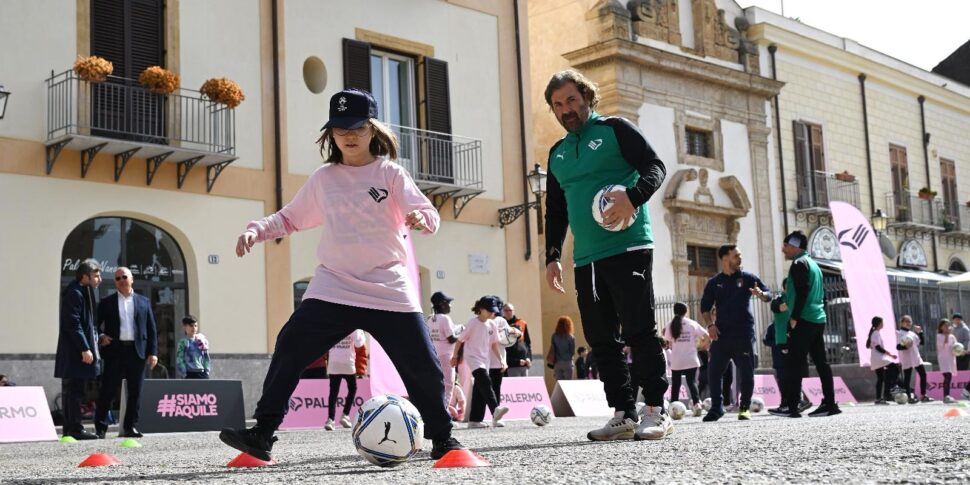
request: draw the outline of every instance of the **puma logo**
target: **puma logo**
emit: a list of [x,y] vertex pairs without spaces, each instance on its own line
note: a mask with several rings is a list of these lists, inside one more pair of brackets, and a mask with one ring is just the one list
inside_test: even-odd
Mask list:
[[390,441],[396,444],[397,444],[397,441],[389,438],[389,434],[391,427],[391,423],[389,422],[385,422],[385,434],[384,438],[377,444],[379,445],[385,442],[386,441]]
[[646,271],[644,270],[643,272],[639,272],[633,271],[632,274],[633,276],[637,276],[645,280],[645,275]]
[[564,159],[564,155],[562,153],[558,153],[557,155],[556,153],[556,158],[559,159]]

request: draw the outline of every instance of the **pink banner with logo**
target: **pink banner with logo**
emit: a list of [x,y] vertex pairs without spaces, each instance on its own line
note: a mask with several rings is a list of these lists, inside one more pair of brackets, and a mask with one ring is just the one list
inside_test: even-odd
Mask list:
[[[943,400],[943,374],[940,372],[927,372],[927,395],[934,399],[939,400]],[[970,371],[958,371],[952,376],[949,396],[960,400],[962,391],[970,380]],[[919,375],[914,378],[913,388],[919,390]]]
[[[291,396],[289,401],[288,410],[280,427],[281,429],[322,428],[328,419],[328,410],[331,405],[336,405],[335,422],[339,424],[339,420],[342,415],[347,394],[347,384],[345,380],[341,380],[340,389],[335,403],[329,403],[329,379],[302,379]],[[368,379],[358,379],[356,396],[350,412],[352,422],[356,417],[357,409],[372,396]]]
[[[820,404],[823,398],[821,383],[818,377],[802,378],[802,389],[812,403],[816,405]],[[837,403],[857,402],[848,387],[845,383],[842,378],[838,376],[834,376],[834,385],[835,399]]]
[[764,402],[767,407],[775,407],[780,406],[781,400],[780,390],[774,375],[754,375],[754,384],[753,397],[760,397]]
[[[543,377],[512,377],[502,379],[500,405],[508,407],[509,411],[503,419],[507,420],[524,419],[529,419],[532,408],[538,405],[544,405],[552,411],[553,409],[544,381]],[[491,412],[486,408],[486,419],[491,419]]]
[[34,441],[57,440],[57,436],[49,409],[47,399],[43,387],[0,387],[0,443]]
[[830,206],[838,239],[839,249],[843,263],[843,276],[846,281],[850,302],[860,366],[868,366],[870,362],[870,349],[865,347],[871,325],[872,316],[880,316],[883,320],[883,327],[880,333],[886,349],[896,349],[896,323],[885,265],[877,236],[866,217],[852,205],[841,202],[831,202]]
[[588,417],[609,416],[613,415],[613,409],[608,405],[602,381],[597,380],[563,380],[557,382],[552,398],[554,409],[556,416],[569,416]]

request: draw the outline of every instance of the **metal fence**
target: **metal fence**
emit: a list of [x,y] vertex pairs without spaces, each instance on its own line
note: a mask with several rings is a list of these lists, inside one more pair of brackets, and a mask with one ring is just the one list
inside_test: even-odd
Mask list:
[[400,148],[398,162],[405,166],[416,181],[436,182],[460,187],[481,189],[483,185],[482,180],[482,144],[481,140],[444,133],[436,132],[398,125],[390,125],[399,138]]
[[832,200],[848,203],[860,209],[860,196],[859,183],[855,181],[846,181],[837,179],[835,175],[829,172],[821,171],[814,171],[810,177],[800,174],[796,177],[797,193],[797,209],[827,208]]
[[58,74],[53,73],[47,81],[47,140],[64,135],[88,135],[164,145],[176,145],[180,147],[230,155],[235,153],[235,112],[223,104],[210,101],[196,91],[180,89],[170,94],[151,92],[132,79],[110,76],[103,82],[91,82],[80,79],[71,69]]
[[886,200],[889,213],[888,217],[895,223],[910,223],[928,226],[942,226],[944,221],[941,201],[935,198],[925,199],[909,192],[895,193],[891,192],[886,194]]

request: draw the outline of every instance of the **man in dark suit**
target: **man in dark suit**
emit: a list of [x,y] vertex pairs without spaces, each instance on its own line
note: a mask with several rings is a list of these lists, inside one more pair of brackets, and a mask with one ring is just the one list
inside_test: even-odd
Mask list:
[[62,294],[61,300],[59,332],[55,362],[55,378],[62,378],[62,402],[64,417],[62,434],[80,440],[96,439],[97,436],[84,430],[81,420],[81,408],[85,395],[85,386],[87,381],[97,378],[99,371],[98,361],[100,361],[94,317],[94,291],[101,283],[100,265],[94,259],[87,259],[79,264],[76,270],[76,279],[69,284]]
[[132,291],[133,275],[127,267],[119,267],[114,275],[117,292],[103,299],[98,308],[97,326],[101,333],[100,342],[104,359],[104,371],[97,404],[95,422],[97,436],[104,438],[109,424],[107,415],[122,379],[127,378],[127,397],[126,410],[121,437],[142,437],[141,433],[135,428],[139,415],[140,396],[146,364],[153,369],[157,363],[157,340],[156,325],[149,299]]

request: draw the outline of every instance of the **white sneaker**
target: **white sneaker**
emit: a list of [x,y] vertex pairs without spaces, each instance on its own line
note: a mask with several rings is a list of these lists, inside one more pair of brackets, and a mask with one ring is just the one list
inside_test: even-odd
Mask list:
[[344,428],[351,428],[352,424],[348,415],[343,415],[340,421],[341,426]]
[[625,412],[621,411],[616,411],[613,418],[608,421],[606,425],[601,428],[590,431],[587,435],[588,439],[595,441],[628,440],[634,438],[637,422],[629,418],[625,418]]
[[703,409],[701,404],[696,402],[693,406],[693,416],[696,417],[700,417],[703,413]]
[[953,404],[957,402],[955,399],[948,395],[944,397],[943,403],[948,404]]
[[673,428],[672,421],[668,414],[664,412],[662,408],[658,406],[647,406],[644,411],[641,417],[640,422],[636,429],[634,437],[635,440],[656,440],[661,439],[673,432]]
[[970,390],[969,390],[965,388],[965,389],[962,390],[961,397],[965,400],[970,400]]
[[328,419],[325,426],[325,430],[329,431],[333,431],[335,428],[333,419]]
[[492,426],[497,427],[505,427],[504,423],[500,421],[504,415],[508,413],[509,408],[502,406],[498,406],[494,411],[492,419]]
[[482,422],[477,422],[469,421],[467,427],[469,429],[489,428],[490,427],[488,423]]

